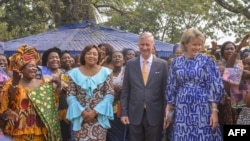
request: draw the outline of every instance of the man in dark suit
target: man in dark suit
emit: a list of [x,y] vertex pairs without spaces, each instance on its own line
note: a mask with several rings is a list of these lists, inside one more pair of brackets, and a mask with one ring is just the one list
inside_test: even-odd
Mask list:
[[[167,62],[153,55],[152,51],[154,47],[154,38],[152,34],[148,32],[145,32],[140,35],[139,42],[140,56],[139,56],[128,61],[126,65],[124,78],[121,97],[122,110],[122,114],[121,121],[129,126],[129,141],[160,141],[162,136],[164,118],[165,102],[165,93],[167,74]],[[146,62],[144,66],[143,62]]]

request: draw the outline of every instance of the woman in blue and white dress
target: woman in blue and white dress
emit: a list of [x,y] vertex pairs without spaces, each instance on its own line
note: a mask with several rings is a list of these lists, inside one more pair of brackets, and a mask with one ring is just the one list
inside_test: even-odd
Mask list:
[[[166,89],[166,100],[167,98],[166,117],[170,113],[170,109],[175,106],[175,119],[173,123],[170,140],[173,141],[204,141],[202,140],[211,141],[222,141],[222,136],[218,122],[218,113],[217,105],[220,101],[224,93],[224,89],[221,77],[220,76],[219,70],[212,58],[199,53],[201,48],[205,42],[205,37],[198,29],[191,28],[186,30],[182,36],[181,41],[180,47],[184,49],[184,55],[174,59],[170,67]],[[164,126],[168,127],[170,123],[167,119]]]
[[81,65],[73,69],[68,72],[69,78],[69,83],[68,87],[67,98],[68,108],[66,117],[73,125],[72,129],[74,134],[75,141],[106,141],[107,129],[111,127],[109,121],[114,119],[113,114],[113,110],[112,106],[114,98],[114,89],[112,75],[112,70],[105,67],[99,66],[100,59],[100,55],[98,47],[94,45],[87,45],[83,50],[80,59]]

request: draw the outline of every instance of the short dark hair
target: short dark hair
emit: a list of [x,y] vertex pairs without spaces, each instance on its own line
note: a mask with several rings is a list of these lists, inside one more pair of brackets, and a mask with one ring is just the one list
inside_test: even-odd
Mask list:
[[88,45],[86,46],[85,46],[81,53],[80,59],[80,63],[81,65],[85,65],[85,63],[86,63],[84,58],[85,58],[86,53],[88,52],[93,48],[95,48],[98,52],[98,59],[97,64],[101,63],[100,62],[100,53],[99,48],[95,45]]
[[65,54],[69,54],[71,56],[70,52],[67,50],[65,50],[61,52],[61,57]]
[[51,48],[47,50],[43,53],[42,60],[42,66],[47,66],[48,57],[50,53],[54,52],[58,53],[60,59],[61,57],[61,50],[59,48],[55,47],[54,47],[52,48]]
[[134,49],[130,48],[124,48],[122,51],[123,56],[126,56],[130,50],[134,52],[135,53],[135,57],[137,57],[137,53]]

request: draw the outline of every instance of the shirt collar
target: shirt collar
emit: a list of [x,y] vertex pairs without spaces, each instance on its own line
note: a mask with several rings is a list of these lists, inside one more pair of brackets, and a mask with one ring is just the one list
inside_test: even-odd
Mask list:
[[[150,63],[151,64],[153,60],[153,56],[152,53],[148,59],[147,58],[148,63]],[[144,60],[145,60],[140,54],[140,61],[142,64]]]

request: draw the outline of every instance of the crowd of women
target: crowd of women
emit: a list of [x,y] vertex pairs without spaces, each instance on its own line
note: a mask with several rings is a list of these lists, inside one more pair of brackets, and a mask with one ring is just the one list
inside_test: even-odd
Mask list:
[[[56,47],[46,50],[43,54],[39,54],[35,47],[28,45],[21,45],[16,52],[10,58],[0,53],[0,134],[0,139],[4,136],[14,141],[131,141],[135,140],[133,136],[128,136],[133,132],[130,124],[125,124],[121,99],[121,95],[129,94],[128,103],[134,95],[129,95],[130,90],[123,91],[123,79],[130,74],[125,75],[127,61],[144,57],[132,49],[127,48],[122,51],[116,51],[109,43],[102,43],[98,45],[88,45],[84,47],[81,54],[74,57],[67,51],[63,51]],[[249,38],[250,34],[245,35],[239,45],[235,45],[235,43],[228,41],[219,46],[214,42],[212,42],[212,51],[208,52],[204,46],[205,40],[205,36],[198,30],[194,28],[190,28],[183,33],[180,44],[174,46],[173,54],[168,60],[164,60],[167,68],[166,89],[164,92],[165,110],[159,125],[163,127],[162,135],[162,140],[175,141],[185,141],[189,140],[196,141],[204,140],[213,141],[218,141],[223,140],[223,125],[241,124],[250,125],[250,93],[249,95],[250,85],[250,49],[241,50],[244,47],[249,46]],[[239,84],[233,84],[223,79],[223,74],[226,68],[239,68],[242,72],[242,76]],[[141,52],[150,49],[149,58],[158,58],[153,41],[144,47],[143,43],[143,39],[149,36],[142,36],[139,40],[139,49]],[[232,94],[235,90],[239,93],[247,92],[243,98],[245,105],[237,107],[232,106]],[[219,57],[215,52],[220,49]],[[150,103],[148,107],[143,109],[150,109]],[[147,141],[147,134],[146,137],[142,139]],[[157,69],[155,73],[161,73]],[[126,81],[126,87],[130,82]],[[125,117],[129,119],[131,115]],[[141,127],[147,131],[146,127]],[[137,78],[131,78],[137,81]]]
[[[47,50],[40,56],[35,47],[27,45],[21,45],[13,56],[8,57],[3,54],[0,55],[1,76],[0,114],[1,112],[1,133],[3,133],[14,141],[28,141],[32,140],[39,141],[57,141],[83,140],[106,140],[107,129],[109,128],[108,138],[115,138],[117,130],[114,128],[110,128],[112,124],[121,124],[118,118],[120,116],[119,99],[123,77],[124,67],[125,61],[136,56],[136,52],[132,49],[124,49],[123,52],[115,51],[113,47],[106,43],[98,45],[87,45],[79,56],[72,57],[70,53],[66,51],[62,51],[56,47]],[[82,122],[84,118],[84,125]]]

